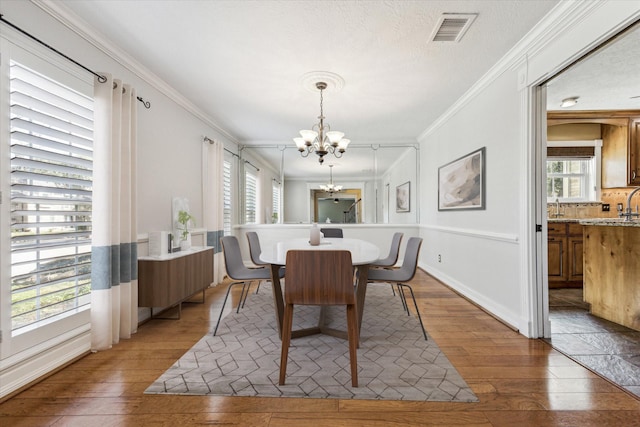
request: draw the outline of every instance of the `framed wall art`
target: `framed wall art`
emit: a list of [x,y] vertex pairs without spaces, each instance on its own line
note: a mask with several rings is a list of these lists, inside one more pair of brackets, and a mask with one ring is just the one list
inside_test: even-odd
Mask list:
[[485,178],[486,146],[448,163],[438,168],[438,211],[455,210],[484,210],[486,197],[485,190]]
[[396,187],[396,212],[410,212],[410,181],[407,182]]

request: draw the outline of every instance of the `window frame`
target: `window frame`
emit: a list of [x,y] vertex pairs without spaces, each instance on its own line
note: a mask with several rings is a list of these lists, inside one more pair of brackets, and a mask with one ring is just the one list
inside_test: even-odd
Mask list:
[[[593,176],[591,184],[595,187],[587,192],[586,198],[573,198],[557,197],[559,202],[570,203],[578,203],[593,202],[597,203],[601,201],[602,172],[601,171],[602,148],[603,142],[601,138],[594,140],[553,141],[547,141],[547,147],[594,147],[593,156],[588,157],[591,161],[591,167],[590,174]],[[548,183],[549,178],[546,166],[550,161],[565,160],[584,160],[588,158],[577,156],[546,156],[545,161],[545,190]],[[547,196],[547,203],[554,203],[556,200],[556,196]]]
[[[18,361],[28,354],[41,352],[56,345],[60,345],[74,339],[73,353],[88,351],[90,343],[87,339],[90,329],[90,307],[71,313],[66,316],[43,323],[38,327],[15,335],[11,333],[11,230],[10,175],[11,171],[10,152],[10,114],[4,114],[0,119],[0,131],[2,135],[0,147],[0,189],[4,203],[0,204],[0,284],[0,329],[5,332],[0,343],[0,358],[5,359],[12,356]],[[9,62],[14,60],[89,97],[93,97],[93,76],[87,73],[50,51],[14,32],[8,31],[0,37],[0,100],[4,108],[9,112],[10,96]]]

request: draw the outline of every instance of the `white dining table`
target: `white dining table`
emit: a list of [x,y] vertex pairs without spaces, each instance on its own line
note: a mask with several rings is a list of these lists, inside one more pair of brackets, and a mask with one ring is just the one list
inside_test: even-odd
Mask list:
[[[356,288],[358,320],[358,330],[362,322],[368,277],[368,266],[379,258],[380,252],[377,246],[364,240],[349,238],[323,238],[319,245],[312,246],[307,238],[298,238],[290,239],[266,246],[262,250],[260,256],[261,261],[271,264],[272,285],[276,318],[280,337],[282,336],[282,327],[284,312],[284,301],[279,272],[281,267],[286,265],[286,255],[289,250],[347,250],[351,253],[352,263],[358,270]],[[318,327],[296,330],[292,332],[292,338],[319,333],[328,333],[333,335],[344,336],[344,332],[328,330],[319,324]]]

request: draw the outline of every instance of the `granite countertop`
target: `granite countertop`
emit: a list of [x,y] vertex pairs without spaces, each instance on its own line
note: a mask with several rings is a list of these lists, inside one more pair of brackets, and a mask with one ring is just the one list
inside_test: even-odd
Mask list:
[[572,223],[580,221],[585,219],[574,218],[554,217],[548,217],[547,222],[558,223],[566,223],[570,222]]
[[578,223],[582,225],[601,226],[615,226],[636,227],[640,227],[640,219],[635,219],[631,221],[625,221],[624,218],[577,218],[551,217],[547,219],[547,223]]
[[640,220],[636,219],[626,222],[624,218],[594,218],[592,219],[579,219],[578,221],[581,225],[594,226],[613,226],[636,227],[640,227]]

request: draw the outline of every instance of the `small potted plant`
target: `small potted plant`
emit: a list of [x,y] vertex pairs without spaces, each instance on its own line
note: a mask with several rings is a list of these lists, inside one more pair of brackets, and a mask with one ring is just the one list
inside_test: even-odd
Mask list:
[[180,225],[179,230],[181,231],[180,236],[181,237],[180,246],[183,250],[190,248],[189,229],[189,224],[191,223],[195,226],[195,220],[191,214],[184,210],[180,210],[178,213],[178,222]]

